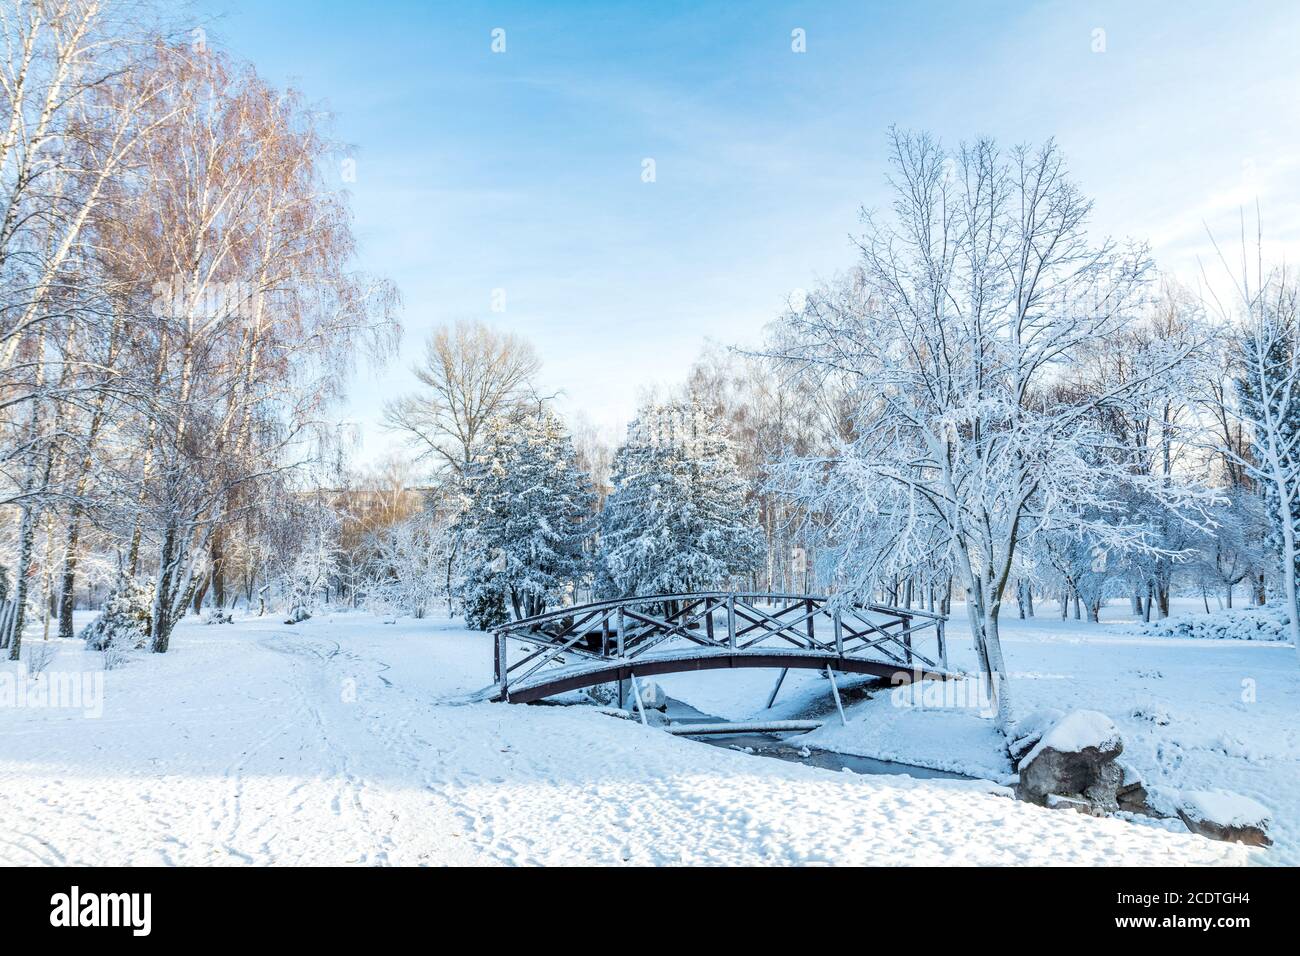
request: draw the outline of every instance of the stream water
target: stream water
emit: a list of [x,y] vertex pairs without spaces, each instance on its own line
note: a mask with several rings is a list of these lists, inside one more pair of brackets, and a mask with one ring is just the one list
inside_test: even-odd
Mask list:
[[[971,779],[959,774],[901,763],[792,745],[786,740],[799,732],[783,733],[760,733],[694,736],[685,734],[688,739],[711,745],[836,771],[848,770],[859,774],[902,775],[925,779]],[[673,725],[725,723],[725,719],[707,714],[682,701],[668,697],[665,715]],[[800,719],[827,719],[828,715],[819,711],[800,715]],[[833,709],[828,719],[838,719]]]

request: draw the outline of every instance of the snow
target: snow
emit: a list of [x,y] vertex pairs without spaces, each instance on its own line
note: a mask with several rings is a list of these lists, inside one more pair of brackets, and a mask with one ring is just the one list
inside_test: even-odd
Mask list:
[[1077,752],[1090,748],[1101,750],[1112,750],[1120,737],[1118,729],[1109,717],[1094,710],[1074,710],[1049,727],[1038,742],[1021,761],[1022,766],[1029,763],[1045,749],[1050,748],[1062,753]]
[[[0,864],[865,864],[1240,864],[1269,853],[1117,819],[1100,820],[1018,803],[997,783],[837,773],[705,745],[583,707],[456,704],[490,679],[490,639],[447,621],[403,619],[387,626],[368,614],[320,612],[304,623],[286,627],[275,614],[208,628],[195,616],[179,624],[167,655],[134,654],[129,662],[104,674],[103,716],[92,720],[69,708],[0,708]],[[922,716],[928,739],[915,746],[959,754],[989,753],[994,743],[957,714]],[[718,671],[689,677],[714,681],[716,697],[741,697],[729,682],[763,690],[750,704],[760,710],[775,672]],[[74,641],[52,641],[58,652],[45,675],[99,671],[102,657]],[[826,679],[792,673],[783,707],[827,689]],[[1264,701],[1276,690],[1265,654],[1256,654]],[[1201,666],[1229,677],[1231,656],[1213,653]],[[1279,787],[1268,756],[1257,769],[1257,787]],[[852,704],[855,725],[869,712],[890,713],[874,701]],[[1091,655],[1126,671],[1133,662],[1087,648]],[[1201,757],[1188,735],[1182,745],[1188,766]],[[1078,661],[1072,654],[1049,668],[1067,672]],[[894,745],[907,752],[900,719]],[[1221,755],[1214,769],[1244,758]],[[1294,840],[1294,828],[1281,827],[1280,838]],[[1295,809],[1275,804],[1280,818]]]
[[[1058,619],[1047,602],[1037,618],[1023,621],[1008,617],[1002,621],[1002,635],[1022,727],[1041,717],[1044,727],[1069,710],[1096,710],[1113,720],[1125,744],[1121,761],[1145,783],[1154,806],[1173,816],[1185,791],[1227,789],[1251,798],[1271,812],[1274,847],[1252,859],[1262,864],[1300,865],[1300,731],[1294,718],[1300,707],[1300,671],[1289,643],[1154,637],[1136,632],[1120,601],[1103,611],[1103,624]],[[793,741],[819,748],[942,769],[1009,782],[1014,779],[988,710],[973,706],[926,706],[925,684],[910,690],[897,687],[847,706],[848,727],[831,718],[822,728]],[[975,669],[964,607],[956,606],[948,625],[953,667]],[[784,710],[762,711],[766,696],[749,709],[755,715],[787,716],[805,707],[819,692],[814,680],[783,687]],[[695,703],[678,678],[662,678],[668,693]],[[726,715],[734,720],[746,716],[739,699]]]

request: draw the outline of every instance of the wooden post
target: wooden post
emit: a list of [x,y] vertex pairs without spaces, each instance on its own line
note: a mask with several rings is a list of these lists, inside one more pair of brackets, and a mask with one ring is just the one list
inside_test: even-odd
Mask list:
[[843,639],[841,613],[837,609],[833,615],[833,627],[835,650],[837,656],[843,656]]
[[706,634],[711,643],[715,639],[714,632],[713,612],[714,608],[710,601],[706,598],[705,622]]
[[735,651],[737,638],[736,631],[735,608],[735,594],[729,594],[727,607],[728,613],[728,645],[731,650]]
[[805,601],[805,610],[808,615],[806,622],[806,632],[811,645],[815,637],[815,629],[814,625],[815,615],[815,603],[810,599]]
[[912,618],[910,615],[902,615],[901,619],[903,623],[903,641],[905,648],[906,661],[909,666],[913,663],[912,646],[912,639],[910,634]]
[[781,670],[769,696],[766,707],[771,709],[788,671],[788,668]]
[[826,673],[830,683],[834,700],[843,726],[847,726],[847,720],[843,708],[836,681],[831,666],[827,664]]
[[621,606],[618,611],[617,638],[617,655],[621,660],[624,656],[625,650],[625,618]]
[[945,671],[948,670],[948,661],[945,632],[945,620],[941,618],[936,621],[938,647],[938,651],[942,667]]
[[503,691],[507,678],[508,666],[506,656],[506,643],[507,639],[505,633],[497,632],[495,636],[494,675],[494,682],[502,685]]

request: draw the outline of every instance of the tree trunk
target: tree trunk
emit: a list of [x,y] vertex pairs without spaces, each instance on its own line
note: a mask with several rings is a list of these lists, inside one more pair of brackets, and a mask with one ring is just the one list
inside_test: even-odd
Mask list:
[[69,517],[59,593],[58,617],[60,638],[70,639],[75,635],[72,621],[75,593],[75,578],[78,555],[80,516],[80,509],[74,505]]
[[10,624],[9,643],[9,659],[15,661],[20,659],[22,634],[25,624],[25,615],[28,580],[27,570],[30,566],[31,557],[34,547],[35,522],[31,506],[25,505],[22,509],[19,537],[19,551],[13,591],[14,611]]
[[225,607],[224,542],[223,530],[219,527],[213,530],[212,540],[209,546],[210,568],[209,580],[212,591],[214,607],[221,608]]

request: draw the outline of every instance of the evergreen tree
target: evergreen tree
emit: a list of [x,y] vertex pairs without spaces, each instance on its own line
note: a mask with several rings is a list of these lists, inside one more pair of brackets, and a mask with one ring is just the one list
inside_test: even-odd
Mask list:
[[737,471],[734,448],[720,425],[694,402],[648,407],[630,427],[628,439],[616,456],[612,476],[613,489],[602,514],[597,576],[598,591],[609,596],[658,594],[722,588],[737,576],[751,572],[763,554],[762,532],[752,521],[746,504],[747,484]]
[[587,565],[585,545],[590,529],[592,494],[588,477],[579,469],[572,441],[558,417],[545,408],[535,413],[493,420],[466,482],[469,503],[461,519],[465,542],[463,595],[469,625],[487,630],[505,621],[507,605],[517,618],[538,614],[559,603],[584,577]]

